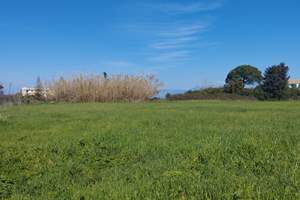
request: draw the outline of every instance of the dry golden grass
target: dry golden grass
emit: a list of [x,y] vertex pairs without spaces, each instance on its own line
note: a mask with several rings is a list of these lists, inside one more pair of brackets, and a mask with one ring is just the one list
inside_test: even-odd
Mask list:
[[132,75],[115,75],[105,78],[99,75],[85,75],[81,74],[68,79],[61,77],[60,79],[51,81],[48,85],[49,91],[48,99],[50,100],[70,102],[114,102],[123,101],[127,102],[138,101],[144,101],[152,97],[158,93],[161,83],[152,75],[144,76],[140,75],[136,76]]

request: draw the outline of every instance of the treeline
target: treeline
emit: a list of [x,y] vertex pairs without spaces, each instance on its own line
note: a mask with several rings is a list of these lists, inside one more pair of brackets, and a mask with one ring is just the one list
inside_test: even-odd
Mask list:
[[230,71],[225,79],[225,83],[224,87],[214,88],[208,88],[199,90],[189,91],[183,94],[171,95],[167,94],[166,98],[170,100],[178,100],[201,99],[214,99],[229,100],[234,99],[241,100],[245,99],[252,100],[279,100],[296,99],[300,99],[300,90],[297,88],[289,88],[288,82],[290,78],[288,74],[289,70],[289,67],[283,63],[278,64],[280,65],[274,65],[267,68],[263,74],[258,68],[250,65],[245,65],[239,66]]
[[[61,77],[45,84],[38,77],[34,90],[34,94],[30,94],[26,95],[19,93],[15,95],[4,95],[4,87],[0,83],[0,104],[11,102],[16,104],[23,103],[48,102],[131,102],[144,101],[152,99],[159,93],[159,90],[162,85],[161,82],[152,75],[145,76],[129,75],[109,75],[105,72],[101,75],[79,75],[68,78]],[[207,99],[234,100],[277,100],[300,99],[300,88],[289,88],[289,67],[282,62],[278,65],[274,65],[267,68],[263,73],[256,67],[249,65],[242,65],[235,68],[229,72],[225,80],[225,85],[222,87],[187,91],[186,93],[175,95],[167,94],[165,99],[172,100]]]
[[224,88],[223,87],[219,87],[215,88],[213,87],[209,87],[211,88],[207,88],[196,90],[190,90],[182,94],[173,94],[175,95],[167,94],[165,99],[170,100],[256,100],[256,99],[253,95],[253,90],[249,89],[245,89],[244,93],[243,95],[237,94],[228,93],[224,92]]

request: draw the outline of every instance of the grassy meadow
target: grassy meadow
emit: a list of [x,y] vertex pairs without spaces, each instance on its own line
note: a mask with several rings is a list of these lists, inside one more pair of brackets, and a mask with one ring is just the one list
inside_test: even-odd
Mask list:
[[262,102],[240,101],[198,101],[170,102],[166,101],[149,103],[57,104],[31,105],[0,108],[0,199],[76,199],[80,200],[93,199],[231,199],[300,199],[300,102]]

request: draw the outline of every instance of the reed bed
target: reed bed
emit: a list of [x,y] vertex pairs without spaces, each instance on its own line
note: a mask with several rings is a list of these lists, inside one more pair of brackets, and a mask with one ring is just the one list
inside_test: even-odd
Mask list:
[[76,102],[131,102],[144,101],[154,96],[158,93],[161,86],[162,85],[154,75],[149,75],[145,76],[141,75],[113,75],[108,78],[100,75],[88,75],[80,74],[68,79],[62,77],[56,80],[51,81],[48,85],[49,90],[48,99],[53,101]]

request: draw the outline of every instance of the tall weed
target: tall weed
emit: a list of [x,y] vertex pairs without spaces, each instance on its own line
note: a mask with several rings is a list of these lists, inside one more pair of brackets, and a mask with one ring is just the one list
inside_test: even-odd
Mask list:
[[48,85],[50,91],[48,96],[49,100],[59,101],[74,102],[114,102],[123,101],[127,102],[140,101],[144,101],[152,97],[158,93],[161,83],[152,75],[147,76],[121,75],[113,75],[108,78],[103,76],[97,75],[85,75],[81,74],[68,79],[61,77],[60,79],[51,81]]

